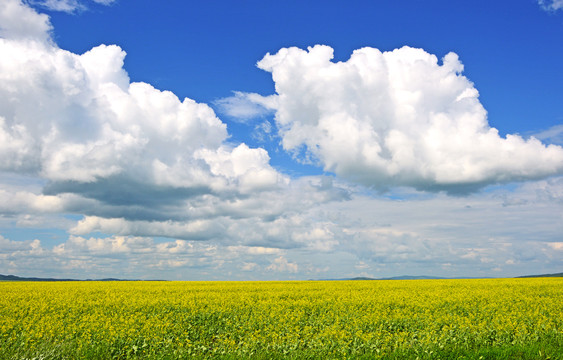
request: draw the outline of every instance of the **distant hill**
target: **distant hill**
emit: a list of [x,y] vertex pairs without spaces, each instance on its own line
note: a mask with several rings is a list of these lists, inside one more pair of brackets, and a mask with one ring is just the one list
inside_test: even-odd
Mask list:
[[[416,276],[404,275],[402,276],[388,277],[382,278],[360,277],[349,278],[327,279],[320,279],[323,281],[339,281],[362,280],[421,280],[444,279],[484,279],[488,277],[452,277],[450,278],[434,276]],[[555,273],[553,274],[529,275],[519,276],[515,278],[525,278],[548,277],[563,277],[563,273]]]
[[[0,281],[34,281],[53,282],[76,281],[141,281],[143,280],[131,279],[119,279],[115,278],[93,279],[88,279],[84,280],[74,279],[45,278],[31,277],[23,277],[12,275],[4,275],[0,274]],[[388,277],[382,278],[360,277],[332,279],[319,279],[322,281],[333,281],[378,280],[421,280],[444,279],[470,279],[458,277],[456,278],[449,278],[433,276],[416,276],[404,275],[402,276]],[[515,278],[555,277],[563,277],[563,272],[561,273],[519,276]],[[146,280],[149,281],[165,281],[163,280]]]
[[47,278],[27,277],[21,277],[13,275],[1,275],[0,273],[0,281],[75,281],[77,280],[69,279],[63,279]]
[[43,281],[50,282],[73,281],[138,281],[136,280],[129,280],[112,278],[98,279],[89,279],[85,280],[71,279],[46,278],[28,277],[21,277],[13,275],[0,275],[0,281]]
[[448,279],[444,277],[428,276],[418,276],[402,275],[404,276],[399,276],[382,278],[360,277],[349,278],[329,279],[322,279],[322,281],[343,281],[368,280],[418,280],[441,279]]
[[531,275],[519,276],[516,278],[526,278],[543,277],[563,277],[563,271],[562,273],[547,274],[535,275]]
[[385,278],[381,278],[378,280],[421,280],[440,279],[448,279],[444,277],[430,276],[414,276],[404,275],[402,276],[398,276]]

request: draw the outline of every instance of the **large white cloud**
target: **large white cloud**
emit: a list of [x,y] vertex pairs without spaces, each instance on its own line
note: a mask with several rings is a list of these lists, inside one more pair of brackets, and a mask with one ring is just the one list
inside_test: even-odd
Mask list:
[[[189,240],[209,240],[226,244],[254,243],[274,247],[306,247],[305,241],[292,239],[308,231],[306,223],[299,223],[297,214],[317,204],[347,199],[349,192],[332,184],[331,178],[311,178],[291,179],[272,168],[267,150],[229,143],[226,126],[208,106],[186,98],[182,101],[171,92],[158,90],[146,83],[131,82],[123,67],[125,52],[116,45],[100,45],[81,55],[58,48],[49,38],[46,32],[27,37],[13,36],[8,27],[0,44],[0,94],[0,171],[13,179],[7,183],[0,181],[0,212],[19,224],[31,224],[29,216],[52,218],[58,214],[75,214],[85,216],[68,229],[71,233],[83,236],[96,232],[126,236],[165,237]],[[27,11],[30,23],[46,20],[18,1],[8,0],[21,11]],[[39,179],[28,186],[15,186],[30,179]],[[68,221],[58,219],[58,223],[68,225]]]
[[160,91],[145,83],[131,83],[122,67],[125,54],[119,47],[101,45],[82,55],[76,55],[41,42],[23,42],[0,38],[0,49],[4,55],[0,61],[0,135],[2,139],[2,170],[34,172],[48,179],[89,182],[138,169],[151,169],[146,173],[135,175],[154,178],[157,170],[161,180],[165,181],[165,174],[172,171],[180,179],[198,182],[203,175],[181,165],[186,162],[197,163],[192,154],[199,149],[218,149],[227,137],[226,127],[207,105],[196,103],[188,98],[181,102],[173,93]]
[[333,48],[318,45],[305,50],[294,48],[284,48],[274,55],[268,54],[257,64],[259,68],[271,72],[278,96],[276,119],[285,150],[316,158],[327,170],[354,181],[373,187],[410,186],[420,189],[466,192],[487,184],[539,178],[563,172],[563,148],[553,145],[546,146],[534,138],[526,140],[517,135],[500,136],[497,130],[488,125],[486,112],[478,99],[478,92],[470,81],[462,75],[463,67],[456,54],[448,53],[440,64],[437,57],[420,49],[405,47],[388,52],[382,52],[374,48],[363,48],[355,51],[347,62],[332,62]]
[[229,144],[226,125],[218,119],[210,107],[187,98],[181,101],[171,92],[158,90],[146,83],[131,82],[123,66],[125,52],[116,45],[100,45],[81,55],[58,48],[50,39],[51,26],[46,16],[40,15],[18,0],[5,0],[0,7],[0,17],[3,21],[0,44],[0,171],[36,176],[49,181],[43,191],[51,196],[67,193],[74,193],[112,205],[135,204],[147,207],[149,202],[172,203],[207,194],[219,196],[269,190],[288,184],[288,179],[270,166],[268,153],[262,149],[253,149],[244,144],[236,145]]

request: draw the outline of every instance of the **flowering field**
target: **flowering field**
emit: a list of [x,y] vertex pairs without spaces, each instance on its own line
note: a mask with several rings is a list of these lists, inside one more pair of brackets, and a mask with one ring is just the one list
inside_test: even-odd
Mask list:
[[52,359],[69,358],[108,359],[147,358],[151,359],[200,358],[307,358],[460,359],[563,359],[563,278],[526,279],[376,281],[220,282],[0,282],[0,359]]

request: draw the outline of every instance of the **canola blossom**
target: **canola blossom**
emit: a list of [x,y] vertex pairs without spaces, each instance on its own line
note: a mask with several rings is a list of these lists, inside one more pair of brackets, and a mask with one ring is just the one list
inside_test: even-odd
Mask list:
[[517,279],[365,281],[227,282],[0,282],[0,359],[57,359],[68,358],[107,359],[256,358],[260,359],[283,358],[337,359],[352,358],[379,359],[480,359],[494,358],[521,359],[563,359],[563,278]]

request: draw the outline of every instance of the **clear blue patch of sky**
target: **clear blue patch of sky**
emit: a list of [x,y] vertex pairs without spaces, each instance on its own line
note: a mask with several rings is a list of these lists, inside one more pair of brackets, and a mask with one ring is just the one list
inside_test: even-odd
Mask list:
[[12,226],[14,227],[0,228],[0,235],[9,240],[14,241],[31,241],[37,239],[41,241],[42,247],[49,248],[64,242],[68,239],[68,234],[66,230],[57,228],[25,228]]

